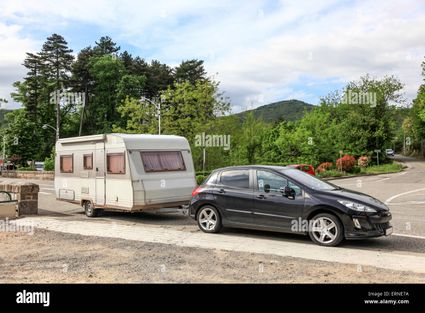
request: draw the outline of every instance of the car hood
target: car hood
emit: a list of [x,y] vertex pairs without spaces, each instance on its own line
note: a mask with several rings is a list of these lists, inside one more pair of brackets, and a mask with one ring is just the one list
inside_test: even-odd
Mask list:
[[333,198],[336,200],[347,200],[366,205],[380,210],[387,211],[389,210],[388,206],[379,200],[373,197],[366,194],[351,190],[342,188],[338,189],[325,191],[320,191],[319,194],[328,198]]

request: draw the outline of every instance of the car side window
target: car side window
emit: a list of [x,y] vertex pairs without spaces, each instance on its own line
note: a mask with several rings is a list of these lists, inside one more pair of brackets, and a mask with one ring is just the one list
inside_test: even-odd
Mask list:
[[287,179],[286,179],[279,175],[266,171],[259,170],[258,172],[257,170],[257,191],[269,193],[267,192],[280,193],[281,188],[286,186],[288,182]]
[[210,176],[206,178],[204,182],[200,185],[212,185],[216,184],[218,173],[216,172],[211,174],[210,175]]
[[220,179],[220,183],[225,186],[233,187],[238,188],[249,188],[249,170],[231,170],[227,171],[223,171],[221,174]]
[[297,196],[303,195],[302,194],[302,189],[297,185],[289,181],[288,184],[289,187],[295,190],[296,197]]

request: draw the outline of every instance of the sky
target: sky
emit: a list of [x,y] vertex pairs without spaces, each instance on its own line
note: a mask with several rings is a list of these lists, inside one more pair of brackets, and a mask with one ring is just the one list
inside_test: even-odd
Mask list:
[[425,0],[376,0],[372,1],[316,0],[283,0],[279,1],[263,0],[240,1],[236,0],[181,0],[177,1],[87,0],[60,1],[44,0],[33,1],[13,0],[0,0],[0,98],[9,99],[8,108],[16,108],[20,105],[12,102],[10,94],[13,90],[12,83],[22,79],[26,72],[22,64],[26,52],[38,52],[46,38],[53,33],[62,34],[75,53],[87,46],[92,45],[102,36],[109,35],[124,50],[149,60],[155,59],[172,66],[178,65],[181,61],[195,58],[204,60],[207,73],[220,82],[220,88],[231,101],[233,113],[281,100],[296,99],[317,105],[322,97],[333,91],[342,89],[349,81],[356,80],[367,73],[377,78],[395,74],[405,85],[404,91],[408,104],[414,98],[423,79],[420,68],[425,56]]

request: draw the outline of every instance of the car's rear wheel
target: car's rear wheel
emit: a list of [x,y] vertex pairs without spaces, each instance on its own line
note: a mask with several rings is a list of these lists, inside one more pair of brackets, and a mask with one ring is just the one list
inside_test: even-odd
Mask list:
[[310,223],[311,227],[309,234],[312,241],[319,245],[326,246],[336,246],[341,243],[344,237],[344,230],[342,225],[338,218],[334,215],[326,213],[320,213],[312,218]]
[[98,216],[98,209],[96,209],[91,201],[85,201],[84,203],[84,207],[85,213],[87,217],[94,217]]
[[217,209],[212,206],[207,205],[207,206],[202,207],[198,213],[197,218],[198,225],[200,229],[204,232],[209,233],[218,233],[221,229],[222,225],[221,222],[221,218],[217,210]]

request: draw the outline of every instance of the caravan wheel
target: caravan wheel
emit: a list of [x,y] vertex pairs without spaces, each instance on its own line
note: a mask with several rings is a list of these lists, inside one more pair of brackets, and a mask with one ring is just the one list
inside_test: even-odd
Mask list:
[[85,201],[83,206],[84,206],[85,213],[87,217],[96,217],[98,214],[98,210],[94,208],[94,207],[91,201]]

